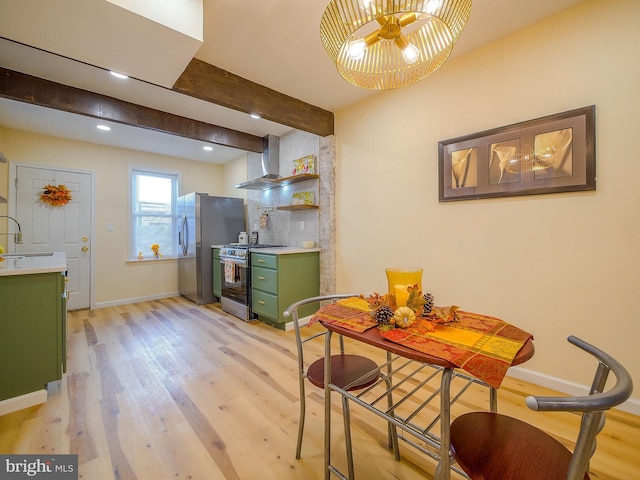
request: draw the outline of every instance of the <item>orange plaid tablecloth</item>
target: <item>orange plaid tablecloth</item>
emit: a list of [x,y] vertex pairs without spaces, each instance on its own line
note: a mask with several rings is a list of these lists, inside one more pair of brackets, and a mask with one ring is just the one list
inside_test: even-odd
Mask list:
[[513,360],[524,344],[534,336],[500,319],[484,315],[457,310],[459,321],[446,324],[436,324],[434,332],[429,328],[421,328],[421,323],[430,321],[421,317],[408,329],[396,329],[380,332],[383,337],[393,342],[404,345],[415,350],[442,358],[463,369],[493,387],[498,388]]
[[321,320],[330,323],[335,324],[356,332],[363,332],[373,327],[377,326],[377,323],[370,314],[370,308],[366,300],[355,297],[351,298],[343,299],[335,303],[323,307],[313,315],[309,322],[309,325]]
[[[493,387],[498,388],[513,360],[524,344],[534,336],[500,319],[480,314],[457,310],[458,321],[445,324],[435,324],[426,318],[418,317],[415,323],[409,328],[397,328],[386,331],[380,331],[380,335],[385,339],[418,351],[444,359],[461,368]],[[311,319],[310,324],[320,320],[340,326],[356,332],[363,332],[378,325],[371,316],[367,302],[358,298],[350,298],[321,308]]]

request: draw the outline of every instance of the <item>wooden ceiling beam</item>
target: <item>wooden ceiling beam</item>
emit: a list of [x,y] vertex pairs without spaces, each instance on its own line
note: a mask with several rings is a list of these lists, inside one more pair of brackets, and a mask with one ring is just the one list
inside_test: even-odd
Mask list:
[[317,107],[248,80],[200,60],[193,58],[174,85],[173,90],[209,102],[249,114],[254,113],[265,119],[324,137],[334,134],[334,116],[332,112]]
[[263,138],[257,136],[191,119],[88,91],[17,72],[0,67],[0,97],[115,122],[188,138],[262,154],[263,148]]

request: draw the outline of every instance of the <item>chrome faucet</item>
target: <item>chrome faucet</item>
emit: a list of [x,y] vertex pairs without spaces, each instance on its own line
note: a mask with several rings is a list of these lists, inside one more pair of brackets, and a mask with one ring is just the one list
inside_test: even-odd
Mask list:
[[11,220],[16,223],[18,231],[17,232],[13,234],[9,233],[0,234],[1,235],[14,235],[14,243],[17,244],[22,244],[22,236],[21,227],[19,223],[15,218],[5,215],[0,215],[0,218],[7,218]]

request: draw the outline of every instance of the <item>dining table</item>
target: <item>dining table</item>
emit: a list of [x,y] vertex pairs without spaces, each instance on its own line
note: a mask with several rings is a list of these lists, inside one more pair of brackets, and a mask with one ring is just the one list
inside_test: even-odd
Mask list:
[[[467,477],[456,465],[450,451],[451,408],[473,384],[488,390],[488,409],[497,412],[497,391],[509,367],[524,363],[533,357],[535,351],[532,335],[498,318],[460,310],[456,310],[455,321],[442,323],[430,318],[420,318],[408,328],[396,328],[392,325],[380,326],[361,299],[353,298],[322,307],[312,316],[310,323],[319,322],[326,329],[324,359],[324,417],[325,427],[324,450],[324,476],[328,480],[332,473],[340,478],[353,480],[354,472],[349,470],[347,477],[331,462],[331,393],[335,392],[387,421],[392,428],[401,430],[398,438],[437,461],[434,480],[450,480],[452,470]],[[339,387],[331,382],[332,338],[334,334],[349,338],[383,351],[378,366],[380,376],[377,382],[363,390],[349,391],[349,386]],[[350,438],[346,438],[347,448],[350,449]],[[395,444],[396,459],[400,459]]]

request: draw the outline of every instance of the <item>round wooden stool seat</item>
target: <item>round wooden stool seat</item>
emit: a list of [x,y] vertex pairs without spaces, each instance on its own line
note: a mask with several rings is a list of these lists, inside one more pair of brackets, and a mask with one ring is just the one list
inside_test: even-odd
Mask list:
[[[356,390],[364,388],[374,383],[379,378],[380,374],[378,366],[373,360],[359,355],[345,354],[331,355],[331,383],[343,388],[364,375],[367,375],[351,387],[346,390]],[[314,385],[320,388],[324,388],[324,359],[322,358],[312,363],[307,370],[307,379]]]
[[[469,476],[473,480],[565,480],[572,454],[565,446],[548,434],[529,424],[509,416],[487,412],[475,412],[462,415],[454,420],[451,425],[451,450],[459,465]],[[588,473],[583,479],[589,480]]]

